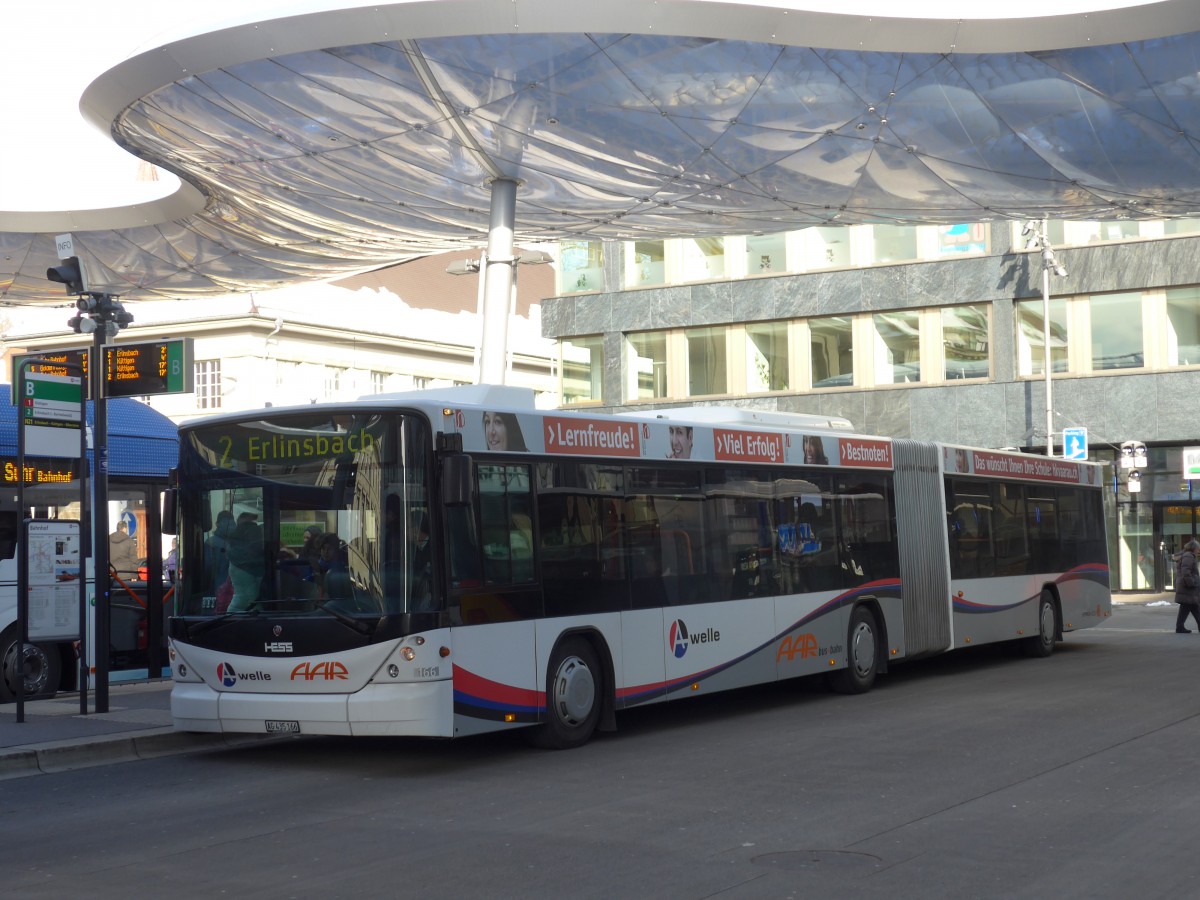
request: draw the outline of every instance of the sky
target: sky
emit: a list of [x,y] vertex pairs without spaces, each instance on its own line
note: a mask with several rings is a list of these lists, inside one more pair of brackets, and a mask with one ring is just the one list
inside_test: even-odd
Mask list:
[[[198,4],[156,0],[58,0],[48,5],[25,2],[8,4],[1,18],[4,28],[4,51],[0,56],[0,115],[6,137],[0,144],[0,211],[96,209],[155,199],[173,192],[178,182],[165,171],[157,183],[138,182],[140,163],[81,118],[77,101],[92,79],[135,53],[199,30],[206,31],[230,24],[331,7],[370,5],[352,0],[205,0]],[[1012,0],[965,10],[960,0],[823,0],[758,0],[764,6],[858,13],[876,16],[947,17],[1049,15],[1143,5],[1155,0]]]
[[3,12],[4,51],[0,56],[0,83],[6,86],[0,98],[0,121],[5,122],[5,138],[0,147],[0,210],[13,211],[102,208],[153,199],[173,192],[178,181],[165,172],[158,184],[138,183],[139,161],[113,143],[109,137],[84,121],[78,109],[79,97],[94,78],[135,53],[184,34],[201,23],[217,26],[249,17],[269,17],[273,11],[306,8],[312,4],[263,0],[204,0],[203,4],[140,0],[55,0],[53,4],[13,3]]

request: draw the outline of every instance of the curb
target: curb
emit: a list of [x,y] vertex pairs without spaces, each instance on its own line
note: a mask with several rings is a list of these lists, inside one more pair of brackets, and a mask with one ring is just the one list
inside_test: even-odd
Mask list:
[[173,727],[167,726],[132,735],[124,734],[52,742],[0,751],[0,781],[40,774],[56,773],[117,763],[213,750],[219,750],[281,740],[281,736],[244,734],[201,734],[176,731]]

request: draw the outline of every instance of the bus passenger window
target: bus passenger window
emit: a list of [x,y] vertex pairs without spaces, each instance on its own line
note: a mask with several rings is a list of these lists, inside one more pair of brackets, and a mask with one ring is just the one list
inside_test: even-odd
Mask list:
[[524,465],[479,465],[477,469],[479,481],[479,498],[484,580],[490,584],[527,584],[534,581],[533,544],[529,466]]
[[540,572],[546,615],[567,615],[628,609],[629,595],[621,554],[621,502],[618,498],[622,483],[621,469],[559,460],[539,471],[538,511]]

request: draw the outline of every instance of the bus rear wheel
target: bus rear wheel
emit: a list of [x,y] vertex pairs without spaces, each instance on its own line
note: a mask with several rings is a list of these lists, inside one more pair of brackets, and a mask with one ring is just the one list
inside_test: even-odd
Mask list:
[[1054,650],[1056,635],[1056,621],[1054,599],[1049,591],[1043,590],[1039,599],[1038,620],[1038,634],[1023,639],[1021,646],[1024,653],[1027,657],[1042,658],[1050,656]]
[[830,673],[829,683],[834,691],[844,694],[859,694],[868,692],[874,685],[878,668],[878,627],[874,614],[866,606],[858,606],[852,611],[848,632],[846,652],[847,667]]
[[24,677],[24,698],[29,699],[54,696],[59,686],[61,663],[57,649],[50,645],[25,643],[23,653],[18,653],[17,632],[15,626],[6,630],[0,637],[0,703],[15,702],[18,686],[18,678]]
[[580,746],[588,741],[596,729],[601,713],[604,679],[596,653],[589,641],[576,637],[559,642],[550,660],[546,693],[546,721],[531,732],[531,740],[537,746],[549,749],[568,749]]

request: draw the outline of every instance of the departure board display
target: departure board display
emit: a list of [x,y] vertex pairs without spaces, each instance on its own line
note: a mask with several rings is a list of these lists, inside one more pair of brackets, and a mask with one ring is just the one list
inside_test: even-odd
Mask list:
[[104,346],[106,390],[107,397],[130,397],[168,393],[190,393],[194,388],[193,341],[189,338]]

